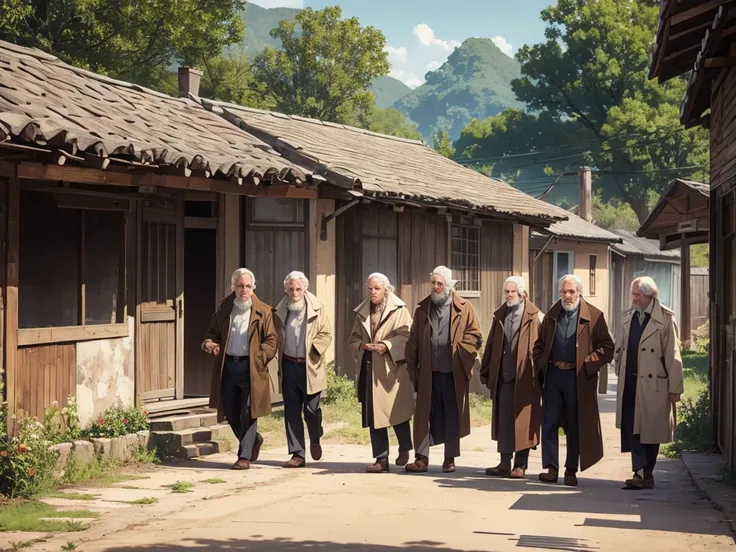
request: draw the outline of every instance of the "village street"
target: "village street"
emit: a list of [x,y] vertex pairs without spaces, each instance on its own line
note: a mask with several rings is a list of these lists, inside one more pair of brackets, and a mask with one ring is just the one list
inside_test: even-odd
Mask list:
[[[90,489],[86,492],[100,494],[99,507],[106,512],[86,532],[62,535],[34,545],[33,550],[57,550],[70,539],[84,552],[132,552],[150,550],[167,551],[191,549],[281,551],[323,550],[328,551],[457,550],[490,551],[515,549],[663,551],[736,550],[729,524],[692,483],[680,460],[661,459],[656,472],[656,490],[638,492],[621,490],[621,482],[630,475],[628,457],[619,453],[618,434],[614,426],[615,393],[612,385],[601,403],[606,452],[605,460],[581,477],[578,489],[543,485],[535,479],[540,469],[539,451],[534,451],[527,481],[494,480],[483,476],[482,469],[496,462],[495,446],[489,441],[489,426],[477,428],[465,442],[457,473],[445,476],[436,463],[426,475],[409,475],[394,467],[391,474],[368,475],[362,471],[370,453],[362,446],[326,446],[323,460],[300,470],[284,470],[278,467],[286,456],[282,449],[265,450],[260,461],[248,473],[228,471],[231,455],[218,455],[172,467],[157,467],[149,478],[108,489]],[[178,481],[192,481],[192,492],[177,495],[162,486]],[[138,506],[125,505],[112,501],[135,500],[147,495],[160,498],[157,504]],[[226,480],[218,486],[204,483],[213,477]]]

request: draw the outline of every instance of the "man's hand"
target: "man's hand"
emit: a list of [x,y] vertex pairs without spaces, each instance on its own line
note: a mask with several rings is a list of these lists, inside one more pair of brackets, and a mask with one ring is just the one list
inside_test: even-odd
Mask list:
[[378,353],[382,355],[389,351],[388,350],[387,346],[383,343],[379,343],[374,345],[373,346],[373,350]]
[[210,341],[206,343],[205,344],[205,348],[207,353],[210,354],[217,356],[220,352],[220,348],[219,344]]
[[375,345],[373,344],[368,343],[363,345],[362,348],[365,351],[369,351],[371,352],[375,350]]
[[680,402],[681,398],[681,395],[679,394],[674,393],[670,393],[670,399],[672,403],[675,403]]

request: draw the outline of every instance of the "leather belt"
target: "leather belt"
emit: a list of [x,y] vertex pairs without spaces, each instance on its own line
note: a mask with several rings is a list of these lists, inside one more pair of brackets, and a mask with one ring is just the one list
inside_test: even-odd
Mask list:
[[303,358],[298,358],[289,356],[285,354],[281,355],[285,361],[286,360],[292,363],[299,364],[305,364],[307,359]]
[[232,361],[236,363],[244,362],[249,360],[249,356],[231,356],[233,355],[226,354],[226,359]]
[[558,362],[553,362],[552,365],[559,369],[564,371],[576,369],[576,364],[567,362],[557,361]]

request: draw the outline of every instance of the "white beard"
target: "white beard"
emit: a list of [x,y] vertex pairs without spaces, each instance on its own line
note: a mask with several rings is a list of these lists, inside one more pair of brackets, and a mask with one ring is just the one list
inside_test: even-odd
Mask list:
[[516,307],[516,306],[521,304],[522,302],[521,298],[520,298],[515,301],[506,301],[507,308],[508,307]]
[[235,304],[242,310],[246,311],[251,309],[252,305],[252,299],[249,300],[244,302],[236,298],[235,300]]
[[580,299],[578,299],[574,304],[570,305],[566,304],[563,300],[562,305],[564,310],[568,312],[572,312],[573,311],[577,308],[580,303]]
[[450,295],[450,291],[446,291],[439,294],[432,292],[431,296],[431,300],[436,307],[441,307],[445,305],[449,299]]
[[292,302],[290,299],[287,305],[287,309],[292,312],[299,312],[303,311],[306,307],[306,302],[307,301],[303,300],[296,302]]

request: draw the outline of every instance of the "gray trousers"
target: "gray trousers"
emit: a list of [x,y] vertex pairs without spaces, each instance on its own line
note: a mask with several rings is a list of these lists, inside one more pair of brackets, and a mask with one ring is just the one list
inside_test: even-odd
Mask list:
[[[374,458],[384,458],[388,456],[389,452],[389,441],[388,428],[375,429],[371,424],[370,431],[370,435],[373,454]],[[399,445],[399,452],[406,452],[412,450],[412,439],[411,435],[410,422],[408,421],[393,426]]]
[[444,373],[434,371],[432,375],[432,390],[429,421],[429,439],[418,445],[416,453],[429,458],[430,445],[444,444],[444,453],[446,458],[455,458],[460,456],[460,426],[457,403],[455,392],[453,373]]
[[310,443],[318,444],[323,433],[322,422],[322,413],[319,403],[321,393],[307,394],[307,376],[305,363],[295,363],[285,359],[282,363],[282,389],[284,404],[284,416],[289,453],[305,458],[305,440],[304,423],[306,422]]
[[246,358],[237,362],[226,356],[223,373],[222,396],[224,413],[230,426],[239,442],[238,457],[250,460],[257,435],[257,420],[251,417],[251,391],[249,359]]
[[[507,382],[500,381],[494,406],[498,432],[498,451],[501,455],[502,461],[510,463],[514,457],[515,447],[515,381]],[[515,452],[514,467],[521,467],[526,469],[528,465],[529,449],[524,449]]]
[[550,363],[547,369],[544,385],[542,411],[542,451],[543,469],[552,468],[559,471],[559,431],[563,410],[566,411],[567,425],[566,431],[567,437],[567,449],[566,470],[574,473],[578,471],[579,451],[578,410],[576,370],[561,370]]

